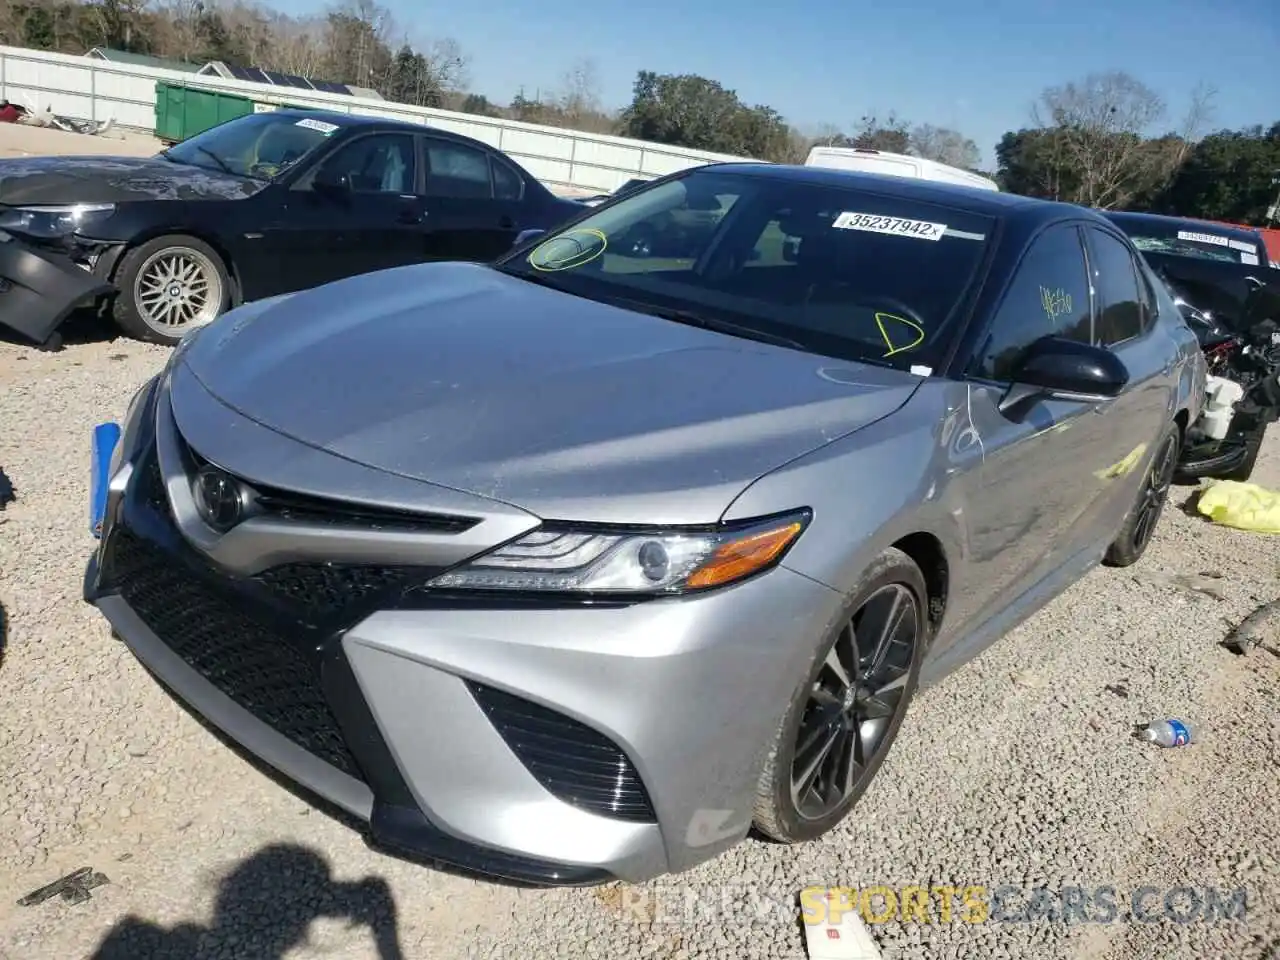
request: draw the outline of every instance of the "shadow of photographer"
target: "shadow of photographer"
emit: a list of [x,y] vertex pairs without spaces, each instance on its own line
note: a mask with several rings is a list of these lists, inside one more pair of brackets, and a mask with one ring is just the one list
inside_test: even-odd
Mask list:
[[351,883],[333,881],[327,861],[314,851],[290,843],[267,846],[236,867],[220,884],[212,922],[207,926],[184,922],[168,929],[134,915],[127,916],[109,931],[90,960],[173,960],[226,955],[264,960],[279,960],[295,948],[306,943],[312,921],[322,918],[346,919],[350,927],[366,926],[373,935],[379,960],[404,960],[398,936],[396,909],[389,886],[380,878],[370,877]]

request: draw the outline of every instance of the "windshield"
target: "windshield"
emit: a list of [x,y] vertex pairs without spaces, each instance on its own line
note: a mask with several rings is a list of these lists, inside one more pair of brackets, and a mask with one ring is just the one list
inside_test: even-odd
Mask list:
[[707,167],[678,179],[644,189],[497,262],[498,269],[583,296],[662,314],[682,322],[698,322],[765,340],[786,340],[810,352],[895,366],[938,365],[949,338],[957,307],[977,272],[995,225],[995,219],[960,208],[900,198],[854,187],[817,185],[767,176],[724,173]]
[[1162,230],[1139,226],[1130,227],[1122,224],[1135,247],[1143,252],[1255,266],[1263,262],[1260,248],[1258,244],[1196,229]]
[[265,111],[235,119],[206,130],[169,148],[163,155],[178,162],[253,179],[271,179],[279,175],[311,152],[339,128],[336,124],[315,118],[305,118]]

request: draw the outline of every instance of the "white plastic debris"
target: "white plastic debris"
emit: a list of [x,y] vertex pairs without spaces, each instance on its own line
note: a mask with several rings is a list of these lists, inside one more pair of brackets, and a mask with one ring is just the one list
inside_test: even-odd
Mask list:
[[[817,917],[804,917],[804,923],[808,960],[882,960],[878,946],[867,929],[856,908],[846,907],[838,910],[827,910]],[[827,895],[829,903],[838,895],[832,892]]]

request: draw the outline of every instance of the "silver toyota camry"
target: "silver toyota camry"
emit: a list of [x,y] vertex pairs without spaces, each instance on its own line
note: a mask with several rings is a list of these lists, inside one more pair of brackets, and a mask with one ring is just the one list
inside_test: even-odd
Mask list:
[[101,542],[87,570],[86,595],[150,672],[234,745],[357,821],[378,848],[531,883],[635,881],[695,866],[756,832],[784,844],[815,839],[842,823],[881,767],[917,688],[956,668],[1099,563],[1130,564],[1143,555],[1166,499],[1183,432],[1201,413],[1205,369],[1193,333],[1122,232],[1091,210],[966,188],[816,169],[747,164],[702,166],[611,200],[489,265],[438,261],[368,274],[284,297],[243,304],[187,338],[131,403],[102,481]]

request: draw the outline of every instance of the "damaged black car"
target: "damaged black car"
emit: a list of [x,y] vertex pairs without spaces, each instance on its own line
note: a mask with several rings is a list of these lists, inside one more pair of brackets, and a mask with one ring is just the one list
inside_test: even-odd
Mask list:
[[1149,214],[1107,211],[1103,212],[1127,234],[1164,284],[1183,316],[1200,341],[1207,363],[1206,402],[1202,416],[1188,427],[1177,472],[1183,481],[1211,478],[1245,481],[1251,477],[1266,430],[1280,418],[1280,281],[1270,267],[1264,240],[1256,231],[1209,222]]
[[152,157],[33,157],[0,160],[0,324],[39,344],[56,345],[60,325],[75,308],[98,305],[129,337],[170,345],[238,303],[289,293],[369,271],[435,260],[489,261],[508,250],[522,230],[551,228],[583,209],[558,197],[505,154],[472,138],[408,122],[319,111],[282,109],[244,116],[211,128]]

